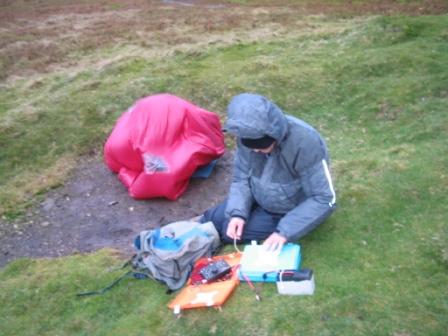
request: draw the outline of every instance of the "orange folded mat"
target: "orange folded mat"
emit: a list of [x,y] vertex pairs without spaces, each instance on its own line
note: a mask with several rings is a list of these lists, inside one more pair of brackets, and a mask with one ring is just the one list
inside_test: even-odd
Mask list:
[[[237,252],[226,255],[209,258],[202,258],[197,261],[191,276],[187,284],[179,293],[167,306],[176,314],[180,314],[181,310],[204,307],[221,307],[239,283],[238,274],[238,269],[241,257],[241,253],[235,253]],[[222,259],[228,263],[232,268],[229,274],[211,283],[204,283],[198,280],[198,270],[209,263]]]

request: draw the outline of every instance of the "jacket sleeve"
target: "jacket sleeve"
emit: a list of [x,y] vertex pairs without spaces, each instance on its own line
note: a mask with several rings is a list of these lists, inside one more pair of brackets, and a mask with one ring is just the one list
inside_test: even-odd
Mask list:
[[288,239],[289,241],[296,240],[302,237],[312,230],[325,220],[335,209],[336,205],[336,198],[328,165],[328,158],[324,144],[316,139],[311,139],[306,146],[301,149],[296,161],[294,168],[298,173],[306,199],[285,215],[280,221],[277,227],[277,232]]
[[240,217],[246,220],[249,216],[252,205],[254,201],[250,187],[249,182],[250,171],[249,160],[250,153],[248,149],[244,148],[242,145],[238,145],[237,151],[235,157],[232,181],[227,202],[226,212],[225,213],[227,218],[234,217]]

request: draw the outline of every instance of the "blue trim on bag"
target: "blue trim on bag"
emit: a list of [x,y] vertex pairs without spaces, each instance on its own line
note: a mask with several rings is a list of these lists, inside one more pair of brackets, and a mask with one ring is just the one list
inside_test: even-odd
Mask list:
[[134,241],[134,245],[137,250],[140,250],[141,248],[141,246],[140,235],[139,235],[135,237]]
[[199,236],[208,237],[208,234],[196,227],[186,233],[178,237],[173,238],[169,237],[160,237],[161,230],[159,229],[155,230],[154,234],[149,238],[153,240],[153,246],[161,250],[167,250],[171,251],[178,250],[185,244],[185,241],[192,237]]
[[216,165],[218,160],[216,159],[215,159],[208,164],[200,167],[193,173],[192,178],[201,178],[205,179],[209,177],[211,174],[213,170]]

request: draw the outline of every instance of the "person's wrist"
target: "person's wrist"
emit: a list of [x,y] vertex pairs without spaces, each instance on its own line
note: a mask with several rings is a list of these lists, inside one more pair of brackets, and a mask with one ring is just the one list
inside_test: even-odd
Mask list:
[[281,238],[285,239],[285,243],[287,240],[287,238],[277,227],[274,231],[274,233],[281,237]]

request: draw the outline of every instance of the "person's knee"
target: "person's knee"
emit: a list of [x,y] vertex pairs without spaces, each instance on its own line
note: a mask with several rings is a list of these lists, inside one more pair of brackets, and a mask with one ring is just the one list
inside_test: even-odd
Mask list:
[[209,209],[204,212],[201,219],[201,223],[204,223],[210,221],[213,223],[221,238],[225,235],[227,228],[228,221],[225,216],[226,202],[222,202],[216,206]]
[[208,220],[214,220],[212,219],[218,220],[219,218],[219,220],[225,217],[226,201],[219,203],[219,204],[208,209],[204,212],[203,217],[204,217]]

